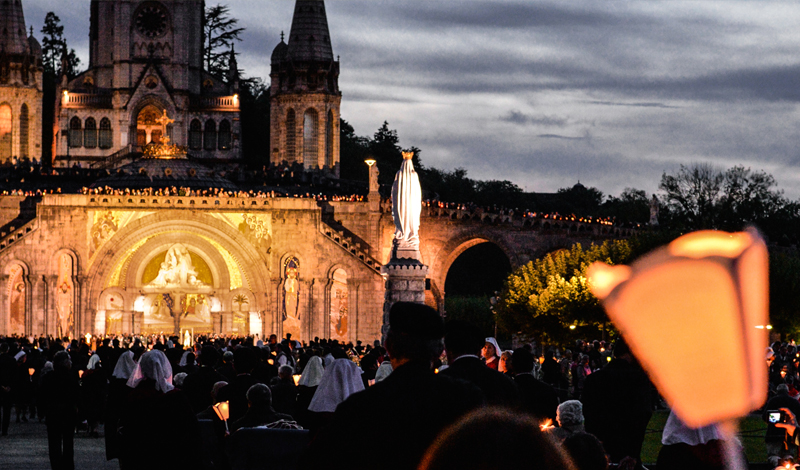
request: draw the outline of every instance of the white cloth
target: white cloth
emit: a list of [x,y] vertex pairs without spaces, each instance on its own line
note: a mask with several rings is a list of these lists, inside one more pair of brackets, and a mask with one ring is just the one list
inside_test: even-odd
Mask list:
[[182,355],[182,356],[179,362],[179,367],[186,367],[188,362],[187,357],[192,351],[185,351]]
[[716,425],[711,425],[697,429],[691,428],[686,425],[672,412],[671,412],[666,423],[662,436],[662,445],[670,445],[682,443],[694,446],[704,444],[712,440],[721,440],[724,438]]
[[484,341],[493,345],[495,349],[495,355],[499,360],[499,358],[502,353],[502,351],[499,346],[495,338],[493,337],[487,337]]
[[323,359],[324,361],[324,366],[326,369],[333,363],[335,359],[332,355],[331,353],[326,354]]
[[132,351],[125,351],[120,357],[117,363],[113,372],[112,376],[119,379],[129,379],[133,373],[136,368],[136,362],[133,360],[134,354]]
[[172,382],[172,368],[165,354],[159,350],[152,350],[142,355],[136,368],[133,374],[127,382],[127,386],[131,388],[136,388],[143,380],[148,379],[156,381],[155,389],[164,393],[166,393],[174,389]]
[[15,360],[18,361],[23,357],[27,355],[26,354],[24,351],[19,351],[14,357]]
[[393,369],[390,361],[386,360],[381,364],[376,372],[375,379],[375,383],[378,383],[386,379],[393,371]]
[[101,361],[99,355],[95,354],[96,355],[92,355],[87,365],[87,370],[94,370]]
[[392,211],[395,227],[395,242],[400,249],[404,248],[415,250],[419,250],[419,236],[420,218],[422,207],[422,192],[418,175],[415,170],[411,158],[406,159],[405,155],[400,169],[396,174],[392,189]]
[[364,386],[361,378],[359,369],[350,359],[336,359],[330,367],[326,369],[319,385],[309,405],[308,410],[314,412],[334,412],[337,406],[344,401],[352,394],[364,390]]
[[324,368],[322,359],[318,356],[314,356],[309,359],[298,383],[300,385],[310,387],[315,387],[319,385],[324,373]]

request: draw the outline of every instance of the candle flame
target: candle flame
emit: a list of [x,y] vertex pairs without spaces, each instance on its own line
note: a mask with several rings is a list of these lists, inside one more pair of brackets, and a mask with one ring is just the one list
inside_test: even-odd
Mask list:
[[545,421],[540,426],[541,430],[544,431],[554,428],[554,427],[553,423],[551,419],[549,419]]

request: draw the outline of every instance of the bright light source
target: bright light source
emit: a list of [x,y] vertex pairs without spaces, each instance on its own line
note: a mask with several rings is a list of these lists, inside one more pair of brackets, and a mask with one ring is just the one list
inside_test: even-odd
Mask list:
[[569,328],[570,330],[574,330],[576,329],[576,325],[570,325]]
[[370,168],[376,164],[376,160],[371,158],[366,160],[365,161],[365,162]]

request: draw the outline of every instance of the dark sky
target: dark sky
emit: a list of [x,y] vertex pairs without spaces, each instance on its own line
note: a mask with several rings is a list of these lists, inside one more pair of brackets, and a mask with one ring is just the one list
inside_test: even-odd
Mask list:
[[[613,195],[630,186],[654,192],[663,172],[675,172],[680,164],[709,163],[721,169],[740,164],[772,173],[790,198],[800,198],[800,133],[798,126],[800,91],[800,2],[740,1],[526,1],[492,0],[447,1],[403,0],[329,0],[326,5],[335,55],[341,55],[342,116],[362,135],[372,135],[385,119],[400,133],[401,145],[421,147],[423,164],[446,169],[463,167],[476,179],[508,179],[530,191],[553,191],[579,181]],[[291,25],[293,0],[232,0],[227,3],[246,30],[237,51],[242,53],[238,62],[248,75],[267,78],[271,51]],[[55,11],[65,25],[67,39],[87,64],[89,1],[23,0],[27,22],[40,31],[46,11]]]

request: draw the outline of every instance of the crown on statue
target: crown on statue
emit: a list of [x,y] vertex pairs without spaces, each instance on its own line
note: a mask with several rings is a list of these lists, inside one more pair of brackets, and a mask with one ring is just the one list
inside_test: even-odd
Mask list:
[[413,158],[414,154],[414,152],[402,152],[403,159],[406,160],[410,160]]

